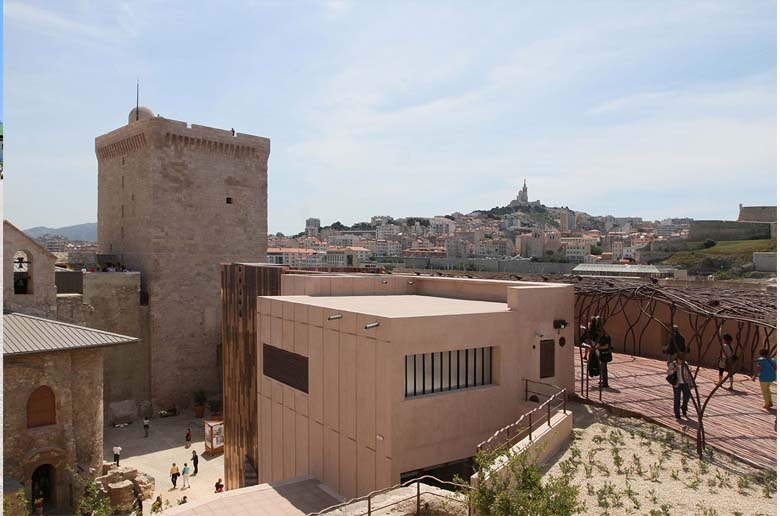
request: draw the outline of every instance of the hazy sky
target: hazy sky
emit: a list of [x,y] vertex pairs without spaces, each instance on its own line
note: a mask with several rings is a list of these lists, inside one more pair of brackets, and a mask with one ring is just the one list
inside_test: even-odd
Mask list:
[[736,219],[738,205],[776,204],[776,9],[774,1],[596,2],[306,1],[94,1],[42,2],[5,0],[5,217],[23,228],[39,225],[60,226],[97,220],[97,174],[94,137],[124,124],[135,101],[136,75],[141,76],[141,102],[165,117],[269,137],[269,231],[301,232],[306,216],[352,223],[377,214],[430,216],[508,204],[527,177],[530,199],[589,212],[656,219],[672,216]]

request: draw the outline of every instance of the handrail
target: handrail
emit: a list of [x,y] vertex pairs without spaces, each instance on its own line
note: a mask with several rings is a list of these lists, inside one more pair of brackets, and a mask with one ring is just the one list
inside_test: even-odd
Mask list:
[[[529,383],[547,386],[557,390],[549,398],[536,407],[523,414],[514,422],[501,428],[484,441],[477,445],[477,450],[481,451],[487,448],[493,450],[506,447],[527,436],[533,441],[533,430],[541,425],[544,421],[543,417],[536,420],[536,425],[534,425],[534,414],[541,412],[546,413],[548,426],[551,426],[551,418],[553,410],[557,411],[562,405],[564,414],[566,413],[566,389],[552,384],[547,384],[526,379],[525,400],[528,401],[528,392],[545,395],[541,392],[529,391],[528,387]],[[560,401],[552,408],[553,401]],[[497,443],[499,439],[503,440]]]
[[[368,505],[367,512],[363,513],[370,516],[373,510],[378,510],[397,505],[414,497],[407,497],[403,499],[392,502],[386,506],[371,508],[371,498],[377,495],[386,493],[393,490],[411,485],[417,483],[417,491],[416,495],[417,501],[417,513],[419,513],[420,505],[420,481],[424,479],[431,479],[435,481],[439,484],[447,484],[459,489],[467,488],[468,489],[474,489],[469,485],[463,485],[439,479],[430,475],[423,475],[423,476],[408,480],[393,486],[373,491],[365,495],[325,508],[318,512],[309,513],[307,516],[321,516],[329,512],[363,501],[367,501]],[[435,493],[428,493],[445,498],[449,498]]]

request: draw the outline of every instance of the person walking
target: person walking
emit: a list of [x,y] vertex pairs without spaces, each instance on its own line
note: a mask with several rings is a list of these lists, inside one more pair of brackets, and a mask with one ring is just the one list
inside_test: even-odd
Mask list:
[[150,421],[148,417],[149,416],[145,416],[143,420],[143,426],[145,433],[145,437],[147,438],[149,437]]
[[674,362],[668,363],[667,380],[674,388],[674,414],[676,419],[681,419],[681,411],[683,416],[687,416],[688,408],[688,404],[691,398],[691,387],[693,384],[693,379],[687,364],[682,357],[678,355]]
[[113,458],[116,466],[118,467],[119,465],[120,456],[122,449],[120,446],[116,445],[112,448],[113,454]]
[[193,472],[193,476],[197,475],[198,473],[198,466],[199,458],[195,450],[193,450],[192,453],[191,460],[193,464],[194,471]]
[[608,377],[608,368],[607,364],[613,360],[612,353],[613,348],[611,342],[611,338],[603,329],[602,332],[598,339],[597,347],[596,348],[598,352],[600,373],[600,378],[599,387],[605,388],[609,388]]
[[176,463],[173,463],[170,472],[171,481],[174,489],[176,488],[177,484],[178,477],[180,476],[180,473]]
[[187,463],[184,463],[184,465],[182,471],[183,484],[182,489],[186,487],[191,487],[190,482],[189,484],[190,469]]
[[185,448],[190,448],[192,439],[192,435],[191,430],[189,427],[185,435]]
[[719,378],[718,383],[722,382],[724,371],[730,374],[729,378],[730,382],[728,389],[733,391],[733,382],[734,380],[732,372],[733,366],[736,361],[736,356],[732,346],[733,339],[730,334],[724,334],[721,344],[721,350],[719,358],[718,369],[719,372],[718,377]]
[[764,348],[759,351],[759,356],[756,362],[756,370],[751,380],[755,381],[756,377],[758,376],[764,401],[764,409],[769,410],[773,405],[770,388],[772,383],[776,381],[776,362],[774,358],[769,358],[768,353],[768,349]]

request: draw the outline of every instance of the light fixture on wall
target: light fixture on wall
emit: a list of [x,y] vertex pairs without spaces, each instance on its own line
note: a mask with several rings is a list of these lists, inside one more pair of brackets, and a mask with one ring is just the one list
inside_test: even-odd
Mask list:
[[413,281],[407,281],[407,284],[409,285],[413,285],[416,283]]
[[536,337],[541,338],[545,336],[541,333],[537,331],[534,332]]
[[559,335],[561,330],[561,329],[565,329],[568,325],[568,321],[561,319],[555,319],[553,322],[553,326],[557,331]]
[[387,283],[388,285],[388,281],[386,280],[382,280],[381,283],[386,285]]
[[328,317],[327,320],[331,321],[333,320],[337,320],[343,318],[343,315],[341,314],[335,314]]
[[366,330],[372,329],[377,327],[381,324],[378,322],[373,322],[365,325],[364,328]]

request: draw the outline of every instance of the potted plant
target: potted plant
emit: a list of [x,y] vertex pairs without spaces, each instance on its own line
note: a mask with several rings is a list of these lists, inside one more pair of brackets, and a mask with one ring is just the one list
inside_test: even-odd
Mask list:
[[44,504],[44,499],[43,497],[39,497],[34,500],[34,506],[36,515],[37,514],[43,514]]
[[199,389],[193,393],[194,408],[195,416],[201,418],[204,416],[205,408],[207,397],[206,393],[203,389]]

